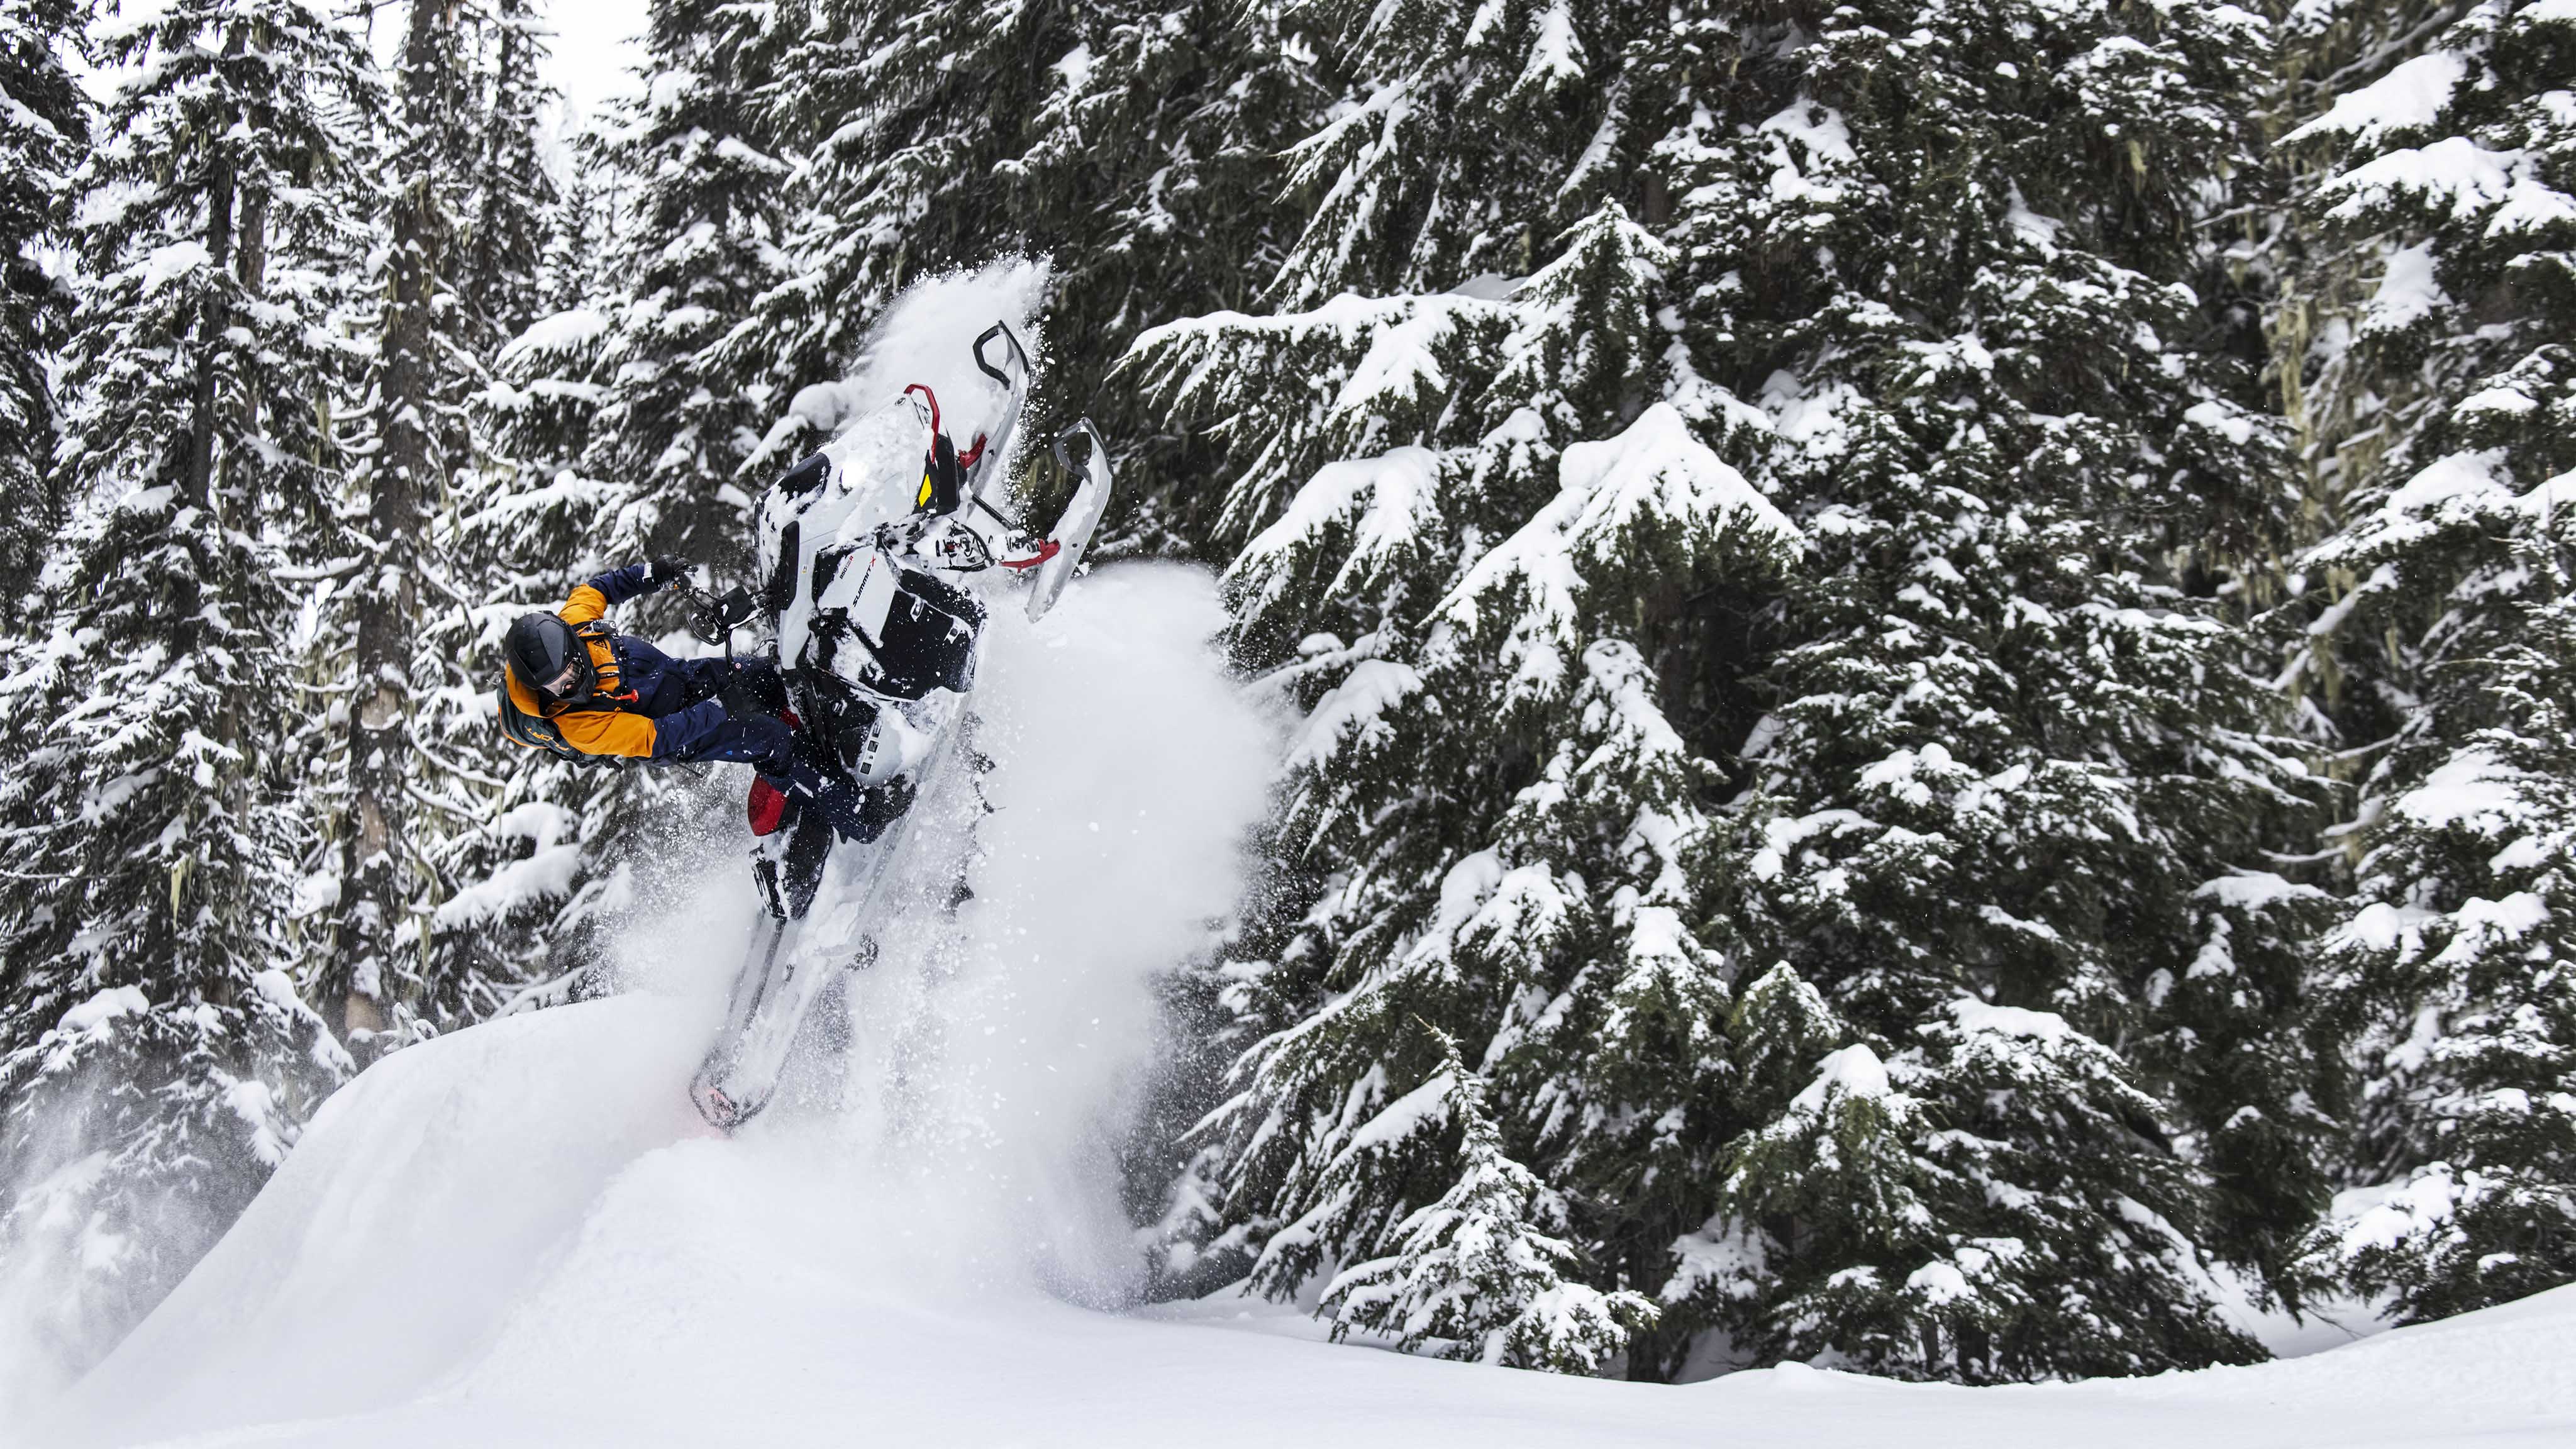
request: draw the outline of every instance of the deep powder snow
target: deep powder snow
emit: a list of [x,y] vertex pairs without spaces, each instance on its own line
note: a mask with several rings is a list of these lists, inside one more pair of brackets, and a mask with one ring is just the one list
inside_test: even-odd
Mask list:
[[[434,1404],[486,1406],[416,1431],[429,1443],[508,1432],[561,1443],[582,1399],[642,1409],[655,1391],[692,1383],[714,1413],[814,1351],[854,1373],[893,1372],[917,1344],[958,1365],[990,1358],[959,1325],[998,1303],[1069,1315],[1066,1300],[1112,1305],[1132,1295],[1137,1264],[1110,1160],[1124,1105],[1153,1056],[1152,974],[1206,945],[1241,890],[1240,841],[1262,807],[1278,742],[1206,645],[1223,618],[1204,573],[1133,564],[1096,573],[1039,627],[997,609],[979,699],[992,812],[969,840],[933,842],[967,867],[977,895],[954,910],[917,908],[887,931],[878,964],[849,978],[846,1053],[815,1047],[772,1111],[730,1141],[707,1134],[684,1098],[752,912],[747,864],[724,860],[685,916],[637,923],[637,994],[497,1021],[388,1057],[332,1100],[260,1199],[181,1288],[47,1418],[40,1442],[130,1442],[240,1425],[292,1423],[315,1443],[379,1437],[374,1418]],[[616,1410],[597,1432],[627,1442],[709,1425],[706,1415]],[[894,1334],[888,1351],[854,1350],[834,1324]],[[774,1404],[819,1431],[844,1411]]]

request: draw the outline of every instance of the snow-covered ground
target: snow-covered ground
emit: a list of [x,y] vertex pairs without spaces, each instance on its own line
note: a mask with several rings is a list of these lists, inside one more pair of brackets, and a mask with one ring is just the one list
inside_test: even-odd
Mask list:
[[24,1442],[225,1445],[1176,1445],[1209,1443],[1360,1446],[1634,1444],[2125,1446],[2565,1445],[2576,1442],[2576,1289],[2278,1364],[2126,1382],[1984,1390],[1901,1385],[1792,1367],[1665,1389],[1448,1364],[1282,1336],[1276,1319],[1197,1307],[1137,1316],[1084,1307],[1048,1290],[1039,1214],[1012,1212],[1020,1180],[988,1153],[922,1142],[891,1157],[822,1116],[716,1141],[697,1130],[680,1093],[704,1029],[703,1012],[680,1000],[633,996],[500,1021],[389,1059],[344,1095],[225,1244],[145,1327]]

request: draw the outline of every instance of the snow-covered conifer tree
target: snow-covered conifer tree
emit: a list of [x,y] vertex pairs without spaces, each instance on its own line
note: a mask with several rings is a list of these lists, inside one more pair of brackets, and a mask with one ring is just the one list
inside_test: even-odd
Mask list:
[[[1464,1064],[1454,1040],[1434,1031],[1440,1062],[1430,1079],[1398,1099],[1356,1133],[1322,1172],[1319,1195],[1328,1202],[1367,1203],[1383,1195],[1337,1191],[1343,1181],[1360,1188],[1355,1162],[1416,1155],[1427,1139],[1454,1140],[1445,1192],[1384,1232],[1392,1252],[1342,1269],[1325,1287],[1320,1307],[1332,1317],[1336,1339],[1354,1330],[1386,1336],[1410,1353],[1437,1345],[1443,1357],[1565,1372],[1589,1372],[1656,1314],[1651,1302],[1632,1292],[1603,1293],[1576,1278],[1577,1253],[1562,1237],[1567,1212],[1563,1199],[1508,1155],[1484,1097],[1483,1082]],[[1297,1240],[1299,1224],[1272,1241]]]
[[[1629,1345],[1632,1373],[1678,1368],[1677,1330],[1716,1325],[1757,1355],[1836,1352],[1905,1372],[1974,1378],[2140,1370],[2256,1352],[2217,1317],[2209,1257],[2274,1267],[2323,1197],[2314,1164],[2328,1090],[2293,961],[2316,894],[2242,869],[2299,840],[2319,793],[2279,739],[2235,629],[2284,533],[2279,447],[2252,377],[2182,279],[2208,265],[2194,228],[2251,142],[2242,111],[2265,36],[2243,12],[1861,5],[1793,23],[1757,10],[1626,31],[1622,12],[1419,4],[1349,15],[1324,66],[1354,81],[1348,105],[1295,151],[1310,222],[1280,272],[1281,316],[1214,316],[1146,333],[1138,366],[1227,447],[1241,649],[1310,711],[1273,848],[1308,884],[1248,934],[1222,988],[1247,1042],[1197,1172],[1208,1246],[1254,1254],[1313,1207],[1298,1169],[1333,1125],[1368,1121],[1387,1088],[1430,1069],[1390,1026],[1417,1014],[1468,1042],[1514,1155],[1573,1202],[1572,1231],[1604,1283],[1668,1290],[1675,1328]],[[1901,1232],[1801,1232],[1768,1210],[1788,1176],[1743,1175],[1754,1145],[1816,1141],[1794,1121],[1830,1052],[1865,1053],[1911,1110],[1875,1116],[1886,1193],[1933,1211]],[[1763,1010],[1729,1017],[1739,965],[1776,961],[1817,1003],[1785,1056]],[[1995,1108],[1987,1094],[2040,1084],[2077,1102],[2065,1120]],[[1763,580],[1802,535],[1806,555],[1779,609]],[[1758,492],[1709,454],[1714,444],[1760,464]],[[1993,1134],[1979,1151],[1939,1130],[1953,1119]]]
[[346,740],[337,751],[344,779],[332,841],[337,888],[328,940],[308,991],[344,1041],[362,1058],[405,1041],[427,951],[424,898],[436,892],[423,847],[443,823],[418,808],[439,795],[421,767],[421,703],[441,671],[421,637],[422,616],[446,578],[428,526],[452,475],[471,461],[463,414],[482,348],[459,283],[467,240],[463,215],[469,165],[479,146],[463,6],[419,3],[409,8],[375,194],[382,202],[380,267],[371,314],[361,323],[372,350],[358,416],[360,465],[343,518],[352,565],[345,586],[326,602],[328,620],[315,642],[337,684],[339,658],[347,658]]
[[[2218,1319],[2205,1261],[2223,1248],[2252,1268],[2276,1262],[2318,1206],[2316,1081],[2296,984],[2254,972],[2290,958],[2297,913],[2236,910],[2196,893],[2298,839],[2317,792],[2281,740],[2234,629],[2285,527],[2278,434],[2184,278],[2201,264],[2195,225],[2251,142],[2243,110],[2267,36],[2241,9],[1857,4],[1813,21],[1707,35],[1699,94],[1725,99],[1667,138],[1682,240],[1704,267],[1692,312],[1760,392],[1773,437],[1764,468],[1813,543],[1810,579],[1781,616],[1766,679],[1778,702],[1739,745],[1751,776],[1723,877],[1734,926],[1820,992],[1921,1114],[1902,1159],[1945,1185],[1906,1232],[1824,1231],[1738,1195],[1750,1269],[1709,1306],[1761,1354],[1834,1352],[1892,1370],[1969,1378],[2142,1371],[2257,1352]],[[1804,1090],[1761,1105],[1737,1155],[1797,1130]],[[2263,1056],[2272,1072],[2231,1074],[2185,1034],[2215,1026],[2214,1044]],[[2270,1220],[2218,1230],[2213,1202],[2266,1202]],[[2062,1114],[1991,1098],[2040,1083],[2068,1095]],[[2294,1190],[2261,1198],[2266,1173]]]
[[559,117],[552,144],[561,148],[566,172],[546,209],[538,255],[536,303],[528,322],[593,304],[608,293],[614,250],[614,217],[627,180],[610,165],[601,138],[588,127],[565,134],[566,122]]
[[750,501],[737,476],[780,402],[771,383],[775,348],[734,337],[784,272],[780,218],[788,165],[777,157],[771,127],[756,97],[782,51],[781,7],[708,0],[656,0],[647,37],[646,95],[621,118],[609,148],[609,162],[635,178],[638,189],[620,243],[612,283],[619,291],[600,350],[601,414],[583,470],[629,492],[636,504],[620,513],[619,549],[686,556],[730,570],[747,554],[741,529]]
[[1110,370],[1139,332],[1162,321],[1255,305],[1296,237],[1296,210],[1283,187],[1277,155],[1321,126],[1330,96],[1320,79],[1315,44],[1303,33],[1318,18],[1293,3],[1196,0],[1178,5],[1148,2],[1080,7],[1047,91],[1029,114],[994,114],[1025,147],[994,170],[993,182],[962,198],[985,213],[976,248],[1020,240],[1052,261],[1044,318],[1050,361],[1046,403],[1058,414],[1088,412],[1119,449],[1120,496],[1104,546],[1195,554],[1211,536],[1224,494],[1204,485],[1213,454],[1195,434],[1175,428],[1146,395],[1113,379]]
[[[1331,207],[1374,187],[1388,206],[1310,224],[1284,269],[1280,294],[1321,304],[1264,318],[1222,313],[1147,331],[1137,365],[1186,416],[1207,419],[1235,462],[1219,535],[1247,539],[1230,573],[1242,655],[1308,711],[1272,850],[1305,884],[1249,932],[1223,974],[1245,1048],[1203,1139],[1218,1144],[1209,1247],[1249,1254],[1258,1287],[1284,1295],[1323,1263],[1402,1257],[1397,1225],[1436,1202],[1481,1190],[1456,1182],[1434,1194],[1385,1182],[1327,1213],[1312,1167],[1439,1065],[1416,1018],[1469,1045],[1507,1153],[1570,1204],[1564,1232],[1591,1290],[1660,1286],[1669,1243],[1705,1217],[1724,1128],[1726,962],[1699,909],[1710,837],[1704,731],[1686,736],[1667,711],[1674,688],[1725,718],[1728,634],[1798,548],[1789,523],[1713,451],[1751,410],[1702,378],[1673,334],[1674,254],[1601,187],[1614,137],[1615,72],[1578,64],[1646,39],[1609,24],[1578,35],[1563,9],[1509,8],[1491,26],[1431,5],[1331,15],[1370,74],[1367,104],[1300,145],[1306,181]],[[1487,177],[1510,204],[1452,213],[1414,173]],[[1629,1347],[1633,1322],[1609,1316],[1587,1358]],[[1466,1271],[1460,1262],[1415,1255],[1411,1272]],[[1407,107],[1438,104],[1451,126],[1420,125]]]
[[474,126],[470,184],[460,206],[463,258],[458,270],[465,304],[480,335],[479,356],[485,360],[535,321],[557,309],[546,292],[546,252],[563,215],[558,183],[544,156],[550,111],[561,99],[540,73],[548,52],[548,32],[528,0],[491,0],[471,34]]
[[34,577],[62,515],[51,463],[56,423],[46,360],[58,348],[72,302],[68,288],[50,273],[31,249],[55,235],[69,217],[70,178],[87,144],[88,102],[64,61],[85,43],[76,0],[34,0],[0,13],[0,599],[15,600]]
[[[1784,1101],[1751,1095],[1745,1107],[1764,1122],[1735,1145],[1713,1225],[1716,1235],[1752,1231],[1758,1251],[1708,1254],[1710,1228],[1687,1243],[1673,1293],[1714,1321],[1744,1323],[1732,1303],[1764,1303],[1765,1317],[1735,1334],[1736,1350],[1792,1359],[1830,1354],[1876,1373],[1975,1380],[2132,1373],[2173,1361],[2251,1361],[2263,1355],[2213,1304],[2193,1229],[2203,1228],[2202,1185],[2176,1156],[2136,1150],[2161,1108],[2110,1049],[2051,1013],[1994,1006],[1961,994],[1919,1032],[1917,1046],[1889,1060],[1858,1039],[1821,1057],[1815,1076]],[[2191,1298],[2139,1312],[2179,1281],[2196,1286]],[[1737,1020],[1747,1047],[1759,1044],[1749,1012]]]
[[0,1248],[23,1271],[30,1255],[58,1254],[68,1276],[57,1343],[71,1361],[93,1354],[169,1287],[256,1189],[349,1061],[293,988],[277,926],[286,916],[302,819],[285,742],[304,709],[279,642],[290,625],[277,567],[327,509],[334,443],[322,424],[340,358],[328,346],[332,280],[310,264],[348,232],[331,172],[350,158],[325,91],[356,87],[367,61],[354,34],[303,5],[278,0],[193,0],[97,32],[104,58],[131,71],[103,118],[75,228],[89,285],[69,348],[61,466],[79,511],[43,581],[43,619],[7,669],[5,811],[13,824],[12,881],[0,919],[11,976],[0,1036],[0,1182],[15,1184]]
[[[762,299],[760,321],[736,341],[737,367],[776,361],[798,385],[835,381],[854,360],[869,327],[908,283],[941,270],[985,261],[1011,234],[1003,223],[1011,199],[993,169],[1010,155],[1053,76],[1045,62],[1070,50],[1063,12],[1054,7],[966,0],[903,8],[840,0],[813,0],[801,8],[802,28],[780,24],[777,74],[759,76],[763,136],[796,148],[797,162],[784,217],[794,272]],[[762,451],[762,466],[780,470],[839,420],[820,413],[785,416]],[[783,395],[772,400],[773,412],[787,412]]]
[[2567,828],[2576,746],[2568,709],[2576,669],[2566,596],[2576,557],[2576,349],[2568,246],[2576,236],[2576,15],[2561,5],[2499,2],[2378,14],[2303,6],[2298,40],[2337,60],[2340,86],[2287,142],[2313,165],[2301,203],[2316,245],[2281,319],[2315,492],[2337,526],[2303,557],[2309,641],[2290,677],[2315,693],[2362,777],[2357,811],[2334,835],[2355,855],[2356,911],[2333,936],[2334,996],[2354,1027],[2364,1096],[2347,1175],[2364,1193],[2314,1243],[2313,1266],[2418,1318],[2463,1311],[2576,1278],[2576,915],[2576,839]]

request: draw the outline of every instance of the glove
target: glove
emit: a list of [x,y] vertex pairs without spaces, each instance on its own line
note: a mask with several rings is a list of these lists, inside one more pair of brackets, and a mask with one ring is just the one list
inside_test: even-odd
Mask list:
[[675,556],[663,556],[650,559],[647,566],[648,572],[646,581],[651,588],[657,590],[688,578],[695,567],[688,560]]
[[731,718],[742,719],[764,715],[777,716],[787,713],[788,702],[782,682],[774,667],[760,661],[737,661],[737,668],[718,690],[717,696]]

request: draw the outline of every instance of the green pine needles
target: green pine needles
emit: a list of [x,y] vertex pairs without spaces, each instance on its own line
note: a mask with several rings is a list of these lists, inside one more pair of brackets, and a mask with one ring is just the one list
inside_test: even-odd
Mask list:
[[[2336,833],[2356,875],[2351,914],[2327,939],[2326,994],[2349,1036],[2362,1096],[2340,1166],[2365,1187],[2310,1239],[2304,1268],[2389,1299],[2406,1318],[2433,1317],[2501,1301],[2576,1277],[2576,994],[2571,983],[2570,678],[2568,579],[2576,561],[2576,351],[2572,351],[2576,165],[2576,15],[2557,5],[2418,7],[2423,15],[2320,15],[2301,36],[2329,64],[2355,49],[2398,49],[2396,64],[2344,63],[2367,76],[2286,140],[2310,164],[2297,199],[2316,237],[2282,365],[2299,379],[2311,490],[2340,526],[2296,561],[2317,582],[2288,678],[2317,699],[2318,731],[2359,779],[2352,824]],[[2377,27],[2415,22],[2402,48]]]
[[[2274,286],[2281,246],[2230,241],[2229,208],[2273,185],[2254,103],[2273,94],[2276,33],[2249,12],[2178,7],[1725,7],[1681,23],[1610,5],[1286,9],[1322,35],[1317,73],[1349,99],[1286,155],[1303,219],[1262,312],[1217,312],[1143,333],[1127,365],[1223,449],[1240,655],[1306,715],[1268,848],[1284,877],[1223,968],[1184,995],[1237,1042],[1235,1065],[1191,1139],[1170,1222],[1194,1283],[1237,1272],[1281,1297],[1320,1283],[1337,1330],[1433,1332],[1383,1306],[1422,1269],[1421,1225],[1467,1201],[1521,1203],[1522,1232],[1562,1235],[1571,1252],[1480,1290],[1497,1316],[1562,1275],[1658,1300],[1662,1315],[1600,1319],[1599,1358],[1643,1377],[1783,1356],[1966,1381],[2132,1372],[2260,1357],[2233,1300],[2319,1290],[2312,1243],[2360,1111],[2340,1009],[2315,968],[2344,883],[2317,835],[2348,809],[2306,713],[2272,689],[2257,612],[2312,586],[2281,563],[2315,529],[2294,485],[2296,436],[2246,357],[2247,296]],[[1471,1070],[1504,1152],[1563,1202],[1497,1194],[1458,1156],[1377,1162],[1451,1071]],[[1455,1068],[1426,1045],[1417,1017],[1461,1044]]]

